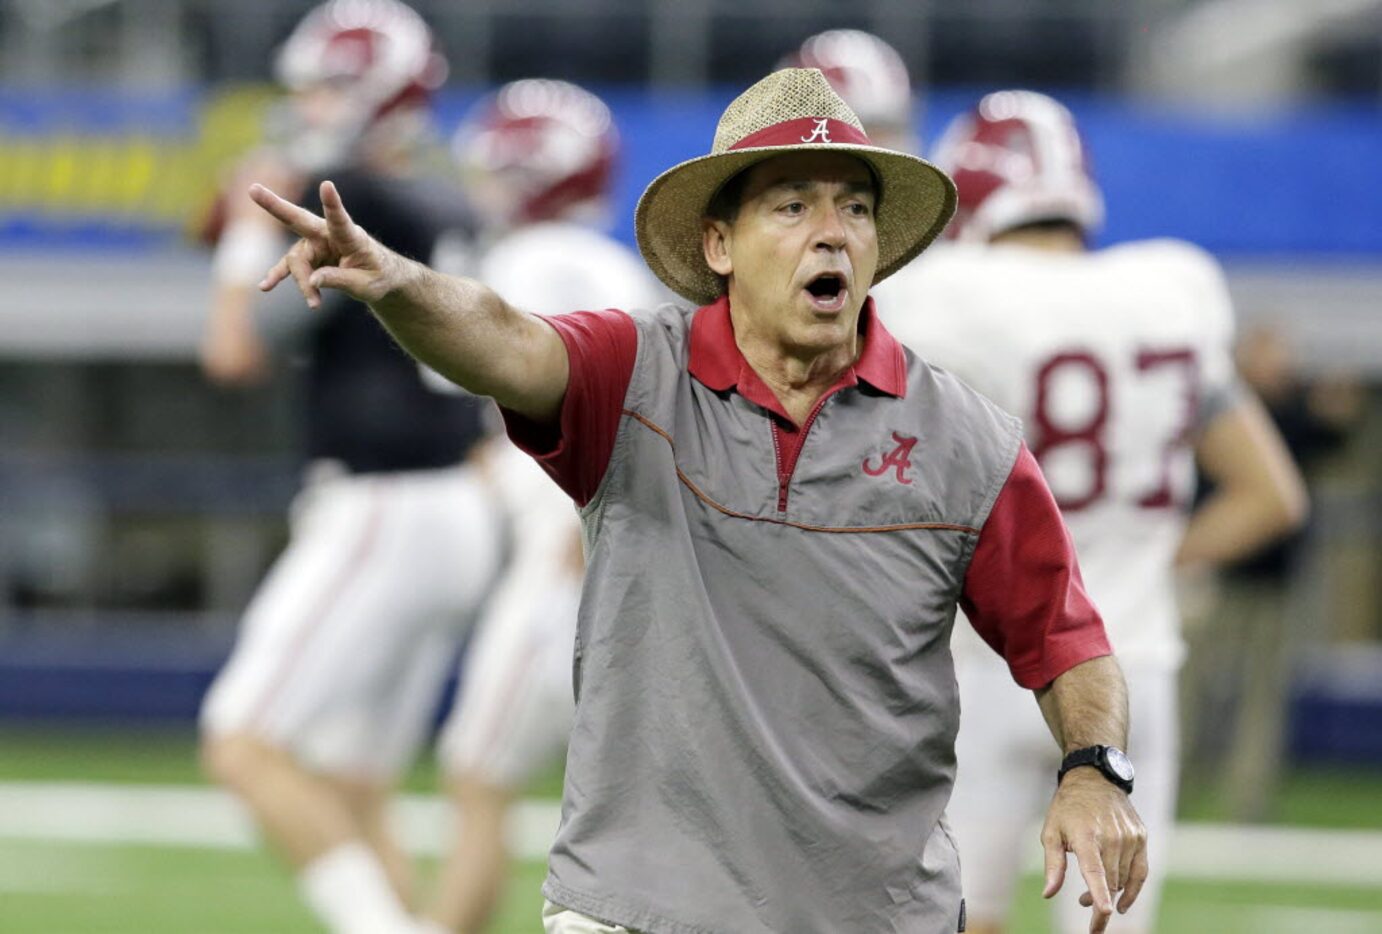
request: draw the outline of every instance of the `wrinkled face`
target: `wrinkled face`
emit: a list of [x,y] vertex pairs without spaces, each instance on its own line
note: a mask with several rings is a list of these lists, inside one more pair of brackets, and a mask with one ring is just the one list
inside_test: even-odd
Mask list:
[[703,245],[710,268],[727,279],[732,308],[757,331],[769,333],[786,348],[819,351],[851,342],[877,266],[878,248],[874,216],[876,193],[872,173],[859,158],[842,153],[800,152],[773,157],[748,170],[737,215],[733,220],[706,219]]

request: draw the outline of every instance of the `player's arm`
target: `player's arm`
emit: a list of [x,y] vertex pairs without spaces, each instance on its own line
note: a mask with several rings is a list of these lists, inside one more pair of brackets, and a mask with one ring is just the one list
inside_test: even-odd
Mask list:
[[253,320],[254,292],[251,286],[218,283],[213,286],[210,310],[199,349],[199,357],[204,375],[213,382],[227,386],[251,384],[263,378],[267,368],[267,352]]
[[[213,254],[210,305],[199,350],[199,356],[203,371],[210,380],[223,385],[245,385],[260,381],[267,373],[268,351],[254,319],[258,294],[255,287],[265,268],[277,258],[282,248],[282,230],[273,219],[240,198],[226,198],[225,203],[226,219]],[[284,190],[297,184],[297,180],[274,160],[265,156],[251,158],[237,173],[237,180],[252,176],[271,179]],[[228,190],[238,192],[245,186],[233,183]]]
[[494,397],[503,407],[540,423],[556,419],[567,387],[569,364],[565,345],[555,331],[539,319],[512,307],[490,288],[474,280],[443,275],[385,248],[351,220],[333,184],[323,181],[320,193],[325,217],[320,217],[258,185],[249,189],[252,200],[300,238],[259,284],[266,291],[292,276],[310,306],[319,307],[321,288],[337,289],[368,305],[404,348],[422,362],[473,393]]
[[1192,515],[1176,556],[1178,566],[1215,565],[1242,559],[1303,524],[1309,506],[1304,482],[1280,435],[1256,397],[1245,391],[1240,394],[1234,404],[1217,415],[1207,426],[1195,451],[1201,472],[1214,486],[1214,491]]

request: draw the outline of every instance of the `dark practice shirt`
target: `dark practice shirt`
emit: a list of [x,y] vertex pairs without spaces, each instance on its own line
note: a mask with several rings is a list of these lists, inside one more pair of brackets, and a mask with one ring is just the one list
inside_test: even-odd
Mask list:
[[[1307,475],[1318,462],[1341,447],[1348,437],[1348,427],[1332,423],[1311,409],[1309,387],[1297,385],[1277,397],[1263,397],[1262,401],[1294,460]],[[1312,525],[1308,516],[1304,526],[1265,546],[1258,552],[1229,566],[1226,570],[1229,577],[1240,580],[1284,582],[1299,560]]]
[[[457,463],[484,434],[484,400],[470,395],[439,391],[425,382],[418,364],[397,345],[365,305],[328,289],[310,335],[306,392],[306,455],[312,459],[333,459],[355,473],[407,471],[437,468]],[[394,178],[354,168],[329,173],[354,221],[390,249],[426,263],[440,235],[449,231],[471,232],[474,225],[459,192],[437,180]],[[305,196],[305,205],[320,213],[319,185],[314,181]]]

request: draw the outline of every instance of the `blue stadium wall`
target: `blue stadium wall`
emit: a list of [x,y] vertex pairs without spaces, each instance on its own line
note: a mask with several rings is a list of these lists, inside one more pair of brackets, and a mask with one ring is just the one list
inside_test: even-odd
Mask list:
[[[1369,102],[1215,118],[1182,110],[1136,105],[1120,98],[1066,97],[1084,128],[1110,211],[1103,243],[1158,236],[1182,236],[1222,256],[1382,258],[1382,108]],[[38,92],[0,89],[0,158],[7,148],[56,136],[107,140],[131,133],[158,146],[174,145],[201,131],[207,103],[218,95],[192,90],[158,96],[119,95],[91,90]],[[615,234],[631,243],[633,205],[645,184],[666,167],[706,152],[718,114],[736,91],[730,88],[701,94],[620,90],[605,91],[626,142],[619,178]],[[181,236],[184,231],[164,217],[114,219],[84,210],[80,202],[37,209],[16,197],[14,180],[0,184],[0,248],[56,245],[148,248]],[[920,114],[924,139],[931,140],[952,117],[973,103],[981,91],[944,90],[930,93]],[[478,97],[476,91],[452,90],[437,96],[439,126],[449,132]]]

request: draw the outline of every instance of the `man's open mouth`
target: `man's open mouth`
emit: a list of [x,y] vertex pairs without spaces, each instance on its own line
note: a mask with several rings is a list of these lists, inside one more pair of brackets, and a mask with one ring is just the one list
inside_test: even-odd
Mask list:
[[811,299],[812,304],[819,309],[827,311],[837,310],[843,306],[846,289],[846,284],[843,276],[833,273],[825,273],[815,277],[807,283],[806,289]]

